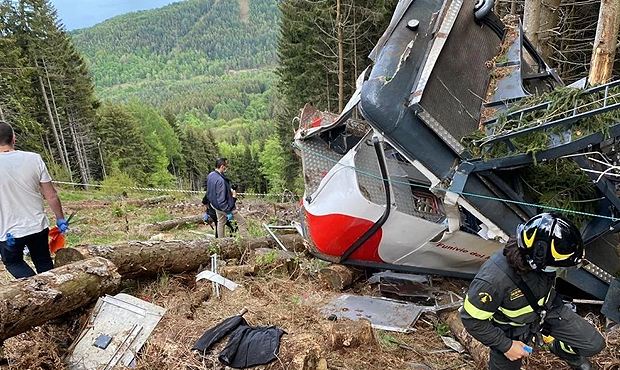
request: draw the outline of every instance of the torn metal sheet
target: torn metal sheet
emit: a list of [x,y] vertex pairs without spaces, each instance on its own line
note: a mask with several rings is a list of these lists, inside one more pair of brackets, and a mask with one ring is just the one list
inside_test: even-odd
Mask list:
[[389,278],[423,284],[429,284],[429,279],[428,275],[422,275],[412,274],[400,273],[389,271],[385,271],[383,272],[375,273],[368,279],[368,283],[371,284],[379,283],[382,278]]
[[445,345],[451,349],[459,353],[461,353],[465,352],[465,348],[457,341],[454,339],[450,337],[445,336],[441,336],[441,338]]
[[87,326],[75,343],[68,360],[68,367],[72,370],[105,370],[112,369],[118,366],[135,367],[135,357],[137,353],[144,344],[166,311],[164,308],[158,306],[126,294],[122,293],[115,296],[106,296],[99,299],[92,313]]
[[428,308],[410,303],[381,297],[373,297],[350,295],[345,294],[335,298],[321,309],[321,314],[327,317],[335,315],[338,319],[348,319],[353,320],[366,319],[370,321],[373,328],[377,329],[407,333],[415,331],[412,327],[422,313]]
[[403,299],[410,301],[414,299],[414,303],[424,303],[415,301],[421,299],[428,302],[434,299],[438,290],[430,286],[430,281],[428,276],[402,273],[398,273],[387,271],[374,274],[368,281],[370,283],[379,283],[379,290],[382,296],[390,298]]
[[199,273],[196,277],[196,281],[204,279],[214,282],[218,284],[222,285],[231,291],[233,291],[239,287],[240,285],[216,273],[211,271],[206,270]]

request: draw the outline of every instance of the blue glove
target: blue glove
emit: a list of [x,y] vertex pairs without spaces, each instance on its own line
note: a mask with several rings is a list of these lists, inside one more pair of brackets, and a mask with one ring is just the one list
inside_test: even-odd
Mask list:
[[68,221],[63,218],[57,220],[56,224],[59,230],[62,234],[64,234],[68,231],[69,227]]
[[203,221],[207,223],[209,222],[210,218],[211,217],[207,214],[209,213],[205,213],[203,216]]
[[7,236],[6,243],[8,247],[12,247],[15,246],[16,242],[14,236],[10,233],[8,233]]
[[233,213],[228,213],[227,216],[227,221],[231,221],[235,218],[234,217]]

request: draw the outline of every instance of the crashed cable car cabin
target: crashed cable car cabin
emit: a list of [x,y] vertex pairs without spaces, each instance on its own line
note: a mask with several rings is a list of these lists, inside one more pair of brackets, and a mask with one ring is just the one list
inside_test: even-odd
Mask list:
[[[527,98],[566,88],[553,69],[549,68],[524,35],[520,22],[508,27],[492,12],[493,2],[488,0],[400,0],[390,24],[369,56],[373,64],[358,77],[356,91],[340,115],[319,111],[308,105],[302,110],[295,138],[295,147],[302,160],[305,182],[303,205],[303,232],[312,245],[313,253],[322,259],[345,264],[466,278],[473,277],[483,262],[515,234],[517,225],[544,210],[527,197],[519,172],[536,164],[563,158],[575,162],[596,190],[596,217],[588,217],[581,227],[588,263],[581,268],[568,270],[561,278],[604,302],[603,313],[618,322],[620,291],[614,282],[620,266],[617,252],[620,202],[617,193],[620,177],[613,175],[617,159],[616,148],[620,134],[620,121],[609,122],[606,131],[570,136],[570,129],[585,119],[602,116],[620,108],[620,100],[612,93],[620,90],[618,82],[588,88],[580,85],[580,96],[593,97],[598,104],[578,106],[559,116],[538,115],[536,124],[500,130],[500,115],[507,119],[546,112],[549,102],[522,107]],[[548,146],[534,153],[524,153],[514,150],[496,159],[474,154],[461,140],[477,131],[485,134],[476,144],[481,150],[500,144],[509,149],[532,133],[548,134]],[[485,118],[481,112],[495,112]],[[493,74],[499,66],[503,72]]]

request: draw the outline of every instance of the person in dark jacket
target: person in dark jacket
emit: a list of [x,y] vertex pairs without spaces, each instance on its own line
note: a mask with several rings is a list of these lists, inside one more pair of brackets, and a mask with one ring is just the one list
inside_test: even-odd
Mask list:
[[[549,344],[550,350],[574,369],[593,369],[592,365],[587,358],[597,354],[605,347],[605,341],[595,327],[568,307],[554,289],[557,269],[579,265],[584,257],[583,241],[579,231],[572,223],[557,215],[544,213],[534,217],[517,229],[517,239],[509,241],[505,248],[495,254],[483,265],[471,284],[460,312],[462,321],[467,331],[476,339],[491,349],[489,365],[490,370],[515,370],[521,368],[522,359],[531,353],[531,349],[543,341]],[[537,299],[535,307],[529,303]]]
[[[218,238],[217,229],[217,215],[215,209],[211,205],[207,197],[206,192],[202,200],[202,204],[206,207],[206,210],[203,219],[211,228],[215,230],[215,237]],[[230,234],[233,234],[237,232],[238,228],[237,224],[227,220],[226,226],[229,230]]]
[[208,174],[206,181],[207,198],[212,207],[214,208],[217,216],[217,230],[216,237],[225,237],[225,223],[235,220],[241,231],[244,230],[245,221],[236,210],[236,192],[232,190],[229,179],[224,175],[228,168],[228,160],[225,158],[218,158],[215,164],[215,170]]

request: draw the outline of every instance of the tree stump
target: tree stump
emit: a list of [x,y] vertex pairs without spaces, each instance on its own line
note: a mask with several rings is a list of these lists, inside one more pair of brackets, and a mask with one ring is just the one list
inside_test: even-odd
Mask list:
[[342,265],[334,264],[319,270],[319,282],[327,289],[335,291],[341,291],[352,285],[362,275],[361,271]]
[[329,329],[328,344],[331,349],[336,350],[346,348],[353,348],[366,345],[373,345],[376,343],[373,330],[370,321],[361,319],[356,321],[346,320],[332,323]]

